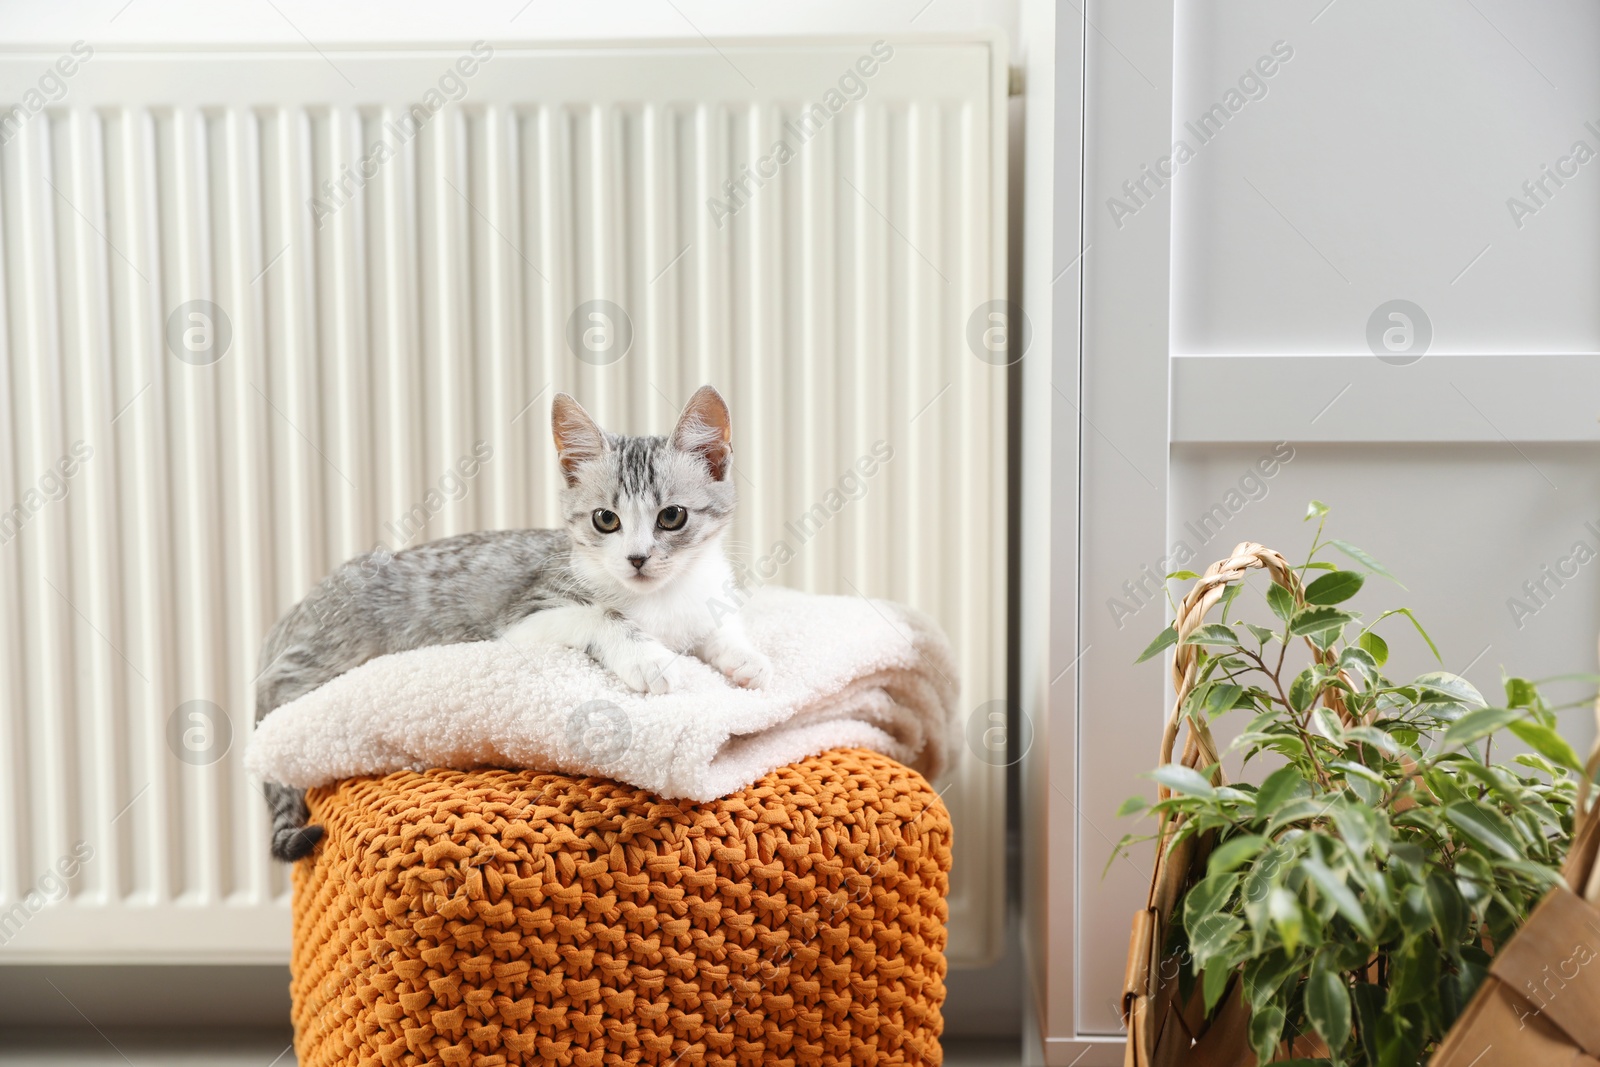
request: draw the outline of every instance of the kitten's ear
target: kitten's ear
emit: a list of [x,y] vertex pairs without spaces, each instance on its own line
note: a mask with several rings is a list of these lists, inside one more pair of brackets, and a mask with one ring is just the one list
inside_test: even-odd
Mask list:
[[731,422],[727,406],[718,392],[711,385],[704,385],[693,394],[680,417],[672,437],[673,445],[681,451],[694,453],[704,459],[714,480],[720,481],[726,479],[731,463]]
[[576,472],[579,467],[601,455],[606,447],[604,433],[578,402],[567,393],[558,393],[552,403],[552,429],[561,468],[568,486],[576,484]]

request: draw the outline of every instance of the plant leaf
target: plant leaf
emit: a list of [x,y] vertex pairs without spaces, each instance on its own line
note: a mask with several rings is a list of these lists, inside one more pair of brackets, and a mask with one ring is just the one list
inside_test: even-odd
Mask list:
[[1409,620],[1417,631],[1423,638],[1434,655],[1436,660],[1442,663],[1442,658],[1435,644],[1410,609],[1406,608],[1387,610],[1375,619],[1373,625],[1392,615],[1403,615]]
[[1388,657],[1388,647],[1385,641],[1378,635],[1369,631],[1361,634],[1358,638],[1358,645],[1372,655],[1378,666],[1382,667],[1386,662]]
[[1447,804],[1466,799],[1467,795],[1451,774],[1443,767],[1436,766],[1424,771],[1424,776],[1429,788],[1439,799]]
[[1379,728],[1371,726],[1358,726],[1345,729],[1345,740],[1356,740],[1371,745],[1387,756],[1396,757],[1402,753],[1402,747],[1389,733]]
[[1308,640],[1317,648],[1323,650],[1330,649],[1334,643],[1343,638],[1343,628],[1340,626],[1306,635]]
[[1306,796],[1292,799],[1271,812],[1267,828],[1267,833],[1272,834],[1286,826],[1299,821],[1319,818],[1326,813],[1329,801],[1327,797],[1319,797]]
[[1207,694],[1203,706],[1208,716],[1213,718],[1235,707],[1244,690],[1242,685],[1226,683],[1213,686]]
[[1294,894],[1281,885],[1270,889],[1266,904],[1267,913],[1280,937],[1287,952],[1294,953],[1298,947],[1303,929],[1303,918],[1299,902]]
[[1504,681],[1507,706],[1515,708],[1524,707],[1534,707],[1537,696],[1537,690],[1533,682],[1519,677],[1506,677]]
[[1208,859],[1207,868],[1208,876],[1231,872],[1260,853],[1270,843],[1266,837],[1259,835],[1248,835],[1229,839],[1213,851]]
[[1285,587],[1273,581],[1266,591],[1266,599],[1271,610],[1281,619],[1287,620],[1293,615],[1295,608],[1295,600],[1293,594]]
[[1377,683],[1380,679],[1379,666],[1374,657],[1365,649],[1356,645],[1343,648],[1340,654],[1339,663],[1341,669],[1355,676],[1363,687]]
[[1539,887],[1541,891],[1563,884],[1564,880],[1558,872],[1543,864],[1527,861],[1506,860],[1494,864],[1500,869],[1514,871],[1523,875]]
[[1212,913],[1201,917],[1190,934],[1190,950],[1196,967],[1203,968],[1226,949],[1229,940],[1244,929],[1244,920],[1237,915]]
[[1166,580],[1193,580],[1202,577],[1198,573],[1188,570],[1178,570],[1165,575]]
[[1483,708],[1487,706],[1487,702],[1472,684],[1460,676],[1446,672],[1430,672],[1417,677],[1413,684],[1442,696],[1449,702],[1461,705],[1465,709]]
[[1342,1049],[1350,1034],[1351,1008],[1348,990],[1338,973],[1323,965],[1324,957],[1319,955],[1311,968],[1304,991],[1304,1000],[1307,1016],[1316,1031],[1336,1054]]
[[1469,711],[1451,724],[1444,734],[1443,743],[1447,746],[1460,746],[1469,744],[1491,734],[1524,717],[1524,712],[1518,709],[1485,707]]
[[1296,766],[1289,765],[1272,772],[1262,783],[1257,792],[1256,811],[1264,816],[1273,813],[1289,800],[1297,796],[1309,796],[1310,790],[1309,785]]
[[1375,933],[1360,903],[1345,883],[1319,860],[1312,856],[1308,856],[1301,861],[1301,868],[1316,884],[1318,888],[1334,905],[1336,910],[1369,940],[1375,939]]
[[1290,708],[1297,713],[1303,713],[1315,700],[1320,690],[1320,679],[1315,667],[1308,667],[1297,675],[1292,681],[1288,693]]
[[1320,518],[1326,515],[1330,510],[1328,506],[1319,500],[1313,499],[1308,503],[1306,512],[1302,521],[1308,521],[1313,518]]
[[1282,1036],[1285,1019],[1285,1011],[1281,1005],[1270,1001],[1253,1007],[1248,1030],[1250,1043],[1258,1063],[1267,1063],[1271,1061]]
[[1326,737],[1338,744],[1343,745],[1344,728],[1337,714],[1325,704],[1316,706],[1312,713],[1312,718],[1318,730]]
[[1269,628],[1246,622],[1245,626],[1262,646],[1270,642],[1278,638],[1277,633]]
[[1355,620],[1356,616],[1346,611],[1336,608],[1323,606],[1307,608],[1295,613],[1288,623],[1288,631],[1291,636],[1296,636],[1317,633],[1344,625]]
[[1223,622],[1227,622],[1230,606],[1244,588],[1242,583],[1234,583],[1226,586],[1217,603],[1221,610],[1220,617]]
[[1232,967],[1225,966],[1220,959],[1204,970],[1202,979],[1205,1002],[1205,1009],[1208,1014],[1213,1010],[1225,991],[1235,971]]
[[1214,800],[1216,796],[1215,789],[1208,779],[1193,769],[1181,764],[1167,764],[1155,769],[1149,776],[1175,792]]
[[1554,763],[1581,775],[1585,768],[1573,749],[1557,732],[1545,725],[1527,720],[1510,723],[1508,727],[1512,733],[1536,751]]
[[1358,862],[1365,862],[1366,854],[1373,846],[1377,836],[1376,817],[1370,807],[1340,801],[1329,809],[1331,817],[1352,858]]
[[1433,928],[1435,920],[1426,889],[1420,885],[1412,884],[1404,887],[1400,898],[1399,919],[1402,929],[1407,936],[1414,937],[1423,935]]
[[1341,603],[1349,599],[1359,591],[1364,583],[1364,577],[1361,573],[1353,571],[1335,571],[1317,578],[1305,589],[1304,596],[1309,605],[1331,605]]
[[1215,645],[1236,646],[1240,644],[1240,637],[1232,627],[1219,623],[1211,623],[1199,627],[1184,640],[1184,644],[1203,645]]
[[1134,663],[1141,663],[1157,655],[1167,648],[1175,644],[1177,639],[1175,628],[1170,625],[1162,631],[1140,655]]
[[1494,876],[1489,863],[1482,855],[1470,850],[1460,850],[1455,859],[1455,873],[1458,891],[1468,906],[1473,906],[1488,898],[1494,883]]
[[1242,874],[1230,871],[1210,875],[1195,885],[1185,894],[1183,904],[1183,921],[1192,941],[1198,934],[1201,923],[1208,919],[1216,918],[1241,881]]
[[1542,685],[1560,681],[1581,681],[1593,684],[1600,684],[1600,674],[1584,673],[1572,673],[1547,677],[1536,681],[1535,685]]
[[1361,549],[1349,543],[1339,539],[1330,539],[1327,543],[1332,545],[1348,556],[1391,581],[1402,588],[1406,588],[1391,572],[1368,553]]
[[1142,796],[1130,797],[1121,804],[1117,810],[1116,817],[1126,817],[1145,810],[1148,806],[1148,801]]
[[1453,880],[1442,872],[1434,871],[1428,878],[1426,892],[1429,907],[1442,942],[1447,945],[1460,941],[1467,929],[1467,915],[1465,905]]
[[1443,817],[1452,826],[1488,851],[1510,860],[1522,860],[1526,858],[1515,831],[1499,812],[1471,799],[1465,799],[1446,804]]
[[1248,1004],[1257,1005],[1265,1004],[1273,998],[1287,979],[1301,970],[1300,961],[1278,949],[1266,955],[1259,956],[1245,965],[1243,974],[1244,982],[1243,993]]
[[1356,1027],[1361,1049],[1369,1065],[1379,1065],[1378,1026],[1382,1004],[1382,992],[1380,986],[1359,982],[1354,988],[1352,998],[1355,1009]]

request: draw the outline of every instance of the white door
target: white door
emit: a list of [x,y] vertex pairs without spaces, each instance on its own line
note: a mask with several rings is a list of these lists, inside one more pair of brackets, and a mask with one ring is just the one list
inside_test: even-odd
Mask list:
[[[1073,435],[1080,453],[1078,529],[1054,532],[1053,587],[1076,588],[1076,620],[1052,614],[1045,695],[1034,713],[1049,722],[1048,773],[1032,795],[1049,808],[1051,854],[1066,841],[1072,877],[1038,880],[1049,924],[1041,1006],[1050,1062],[1120,1063],[1118,1003],[1131,914],[1146,892],[1149,852],[1106,866],[1112,843],[1135,824],[1114,814],[1124,797],[1146,792],[1170,689],[1162,664],[1132,662],[1167,620],[1158,576],[1184,566],[1199,572],[1242,540],[1258,540],[1295,558],[1310,542],[1301,518],[1311,497],[1331,505],[1330,532],[1368,550],[1408,586],[1369,583],[1354,606],[1366,612],[1409,605],[1428,627],[1445,663],[1490,695],[1500,692],[1500,670],[1535,678],[1595,668],[1600,540],[1600,106],[1600,8],[1572,0],[1530,5],[1494,0],[1400,6],[1363,0],[1102,0],[1068,13],[1057,44],[1081,33],[1082,90],[1057,74],[1057,109],[1082,107],[1081,242],[1055,254],[1057,271],[1081,251],[1081,381],[1065,367],[1057,314],[1055,433]],[[1391,673],[1430,669],[1432,658],[1419,639],[1396,628]],[[1588,713],[1569,711],[1563,730],[1580,749],[1594,736]]]

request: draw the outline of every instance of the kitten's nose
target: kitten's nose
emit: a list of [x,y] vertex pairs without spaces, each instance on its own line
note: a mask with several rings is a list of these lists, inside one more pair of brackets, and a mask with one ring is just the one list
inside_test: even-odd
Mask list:
[[629,561],[633,565],[636,570],[641,570],[650,557],[647,555],[631,555],[627,557]]

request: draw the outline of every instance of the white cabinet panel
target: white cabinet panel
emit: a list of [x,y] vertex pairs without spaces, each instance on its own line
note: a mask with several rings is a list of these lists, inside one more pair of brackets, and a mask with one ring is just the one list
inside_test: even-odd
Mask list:
[[[1155,197],[1173,197],[1173,345],[1180,353],[1365,352],[1367,320],[1382,303],[1401,298],[1419,304],[1431,321],[1435,352],[1591,352],[1600,350],[1600,175],[1600,66],[1592,60],[1600,32],[1600,6],[1571,0],[1530,5],[1501,0],[1416,4],[1355,0],[1289,4],[1264,0],[1221,3],[1177,2],[1174,38],[1173,151],[1193,156],[1176,168],[1170,191],[1145,182]],[[1137,212],[1120,220],[1124,230],[1156,221],[1118,189]]]

